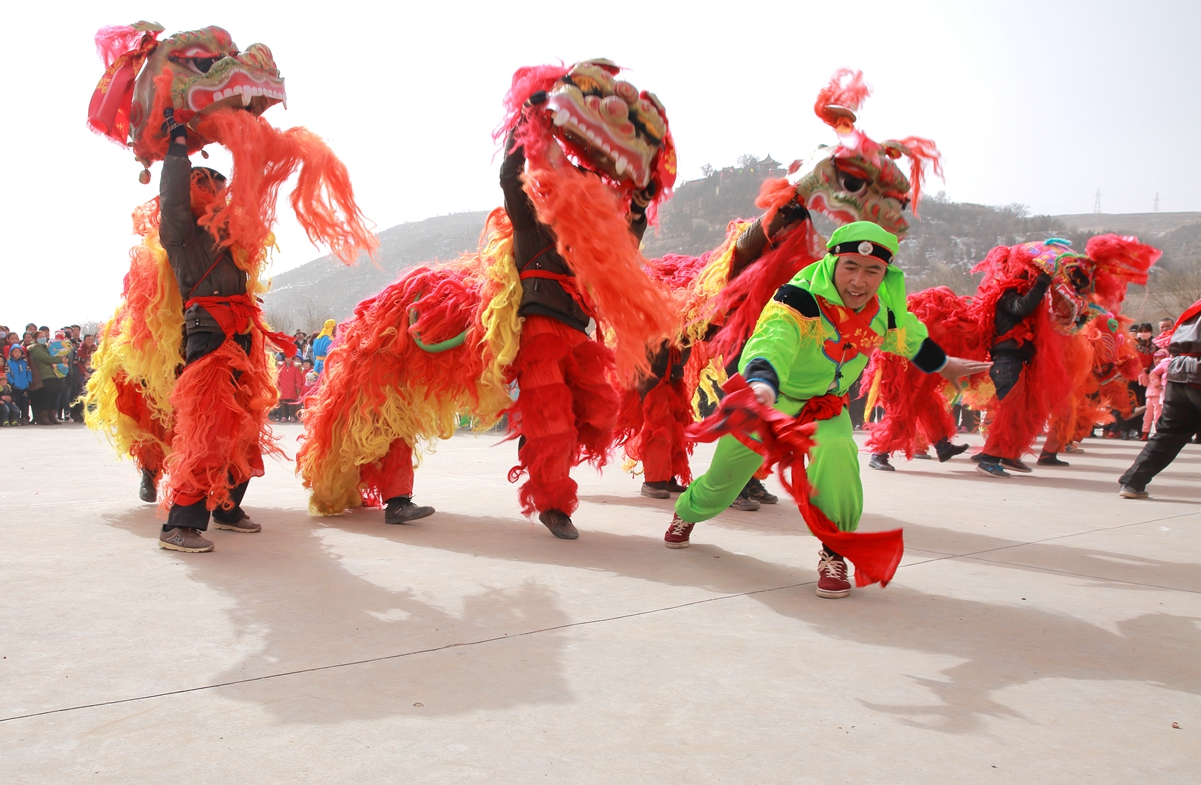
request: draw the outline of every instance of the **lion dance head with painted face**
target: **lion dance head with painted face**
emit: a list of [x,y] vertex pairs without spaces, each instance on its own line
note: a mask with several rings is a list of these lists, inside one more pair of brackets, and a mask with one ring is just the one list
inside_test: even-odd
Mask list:
[[[930,165],[937,176],[942,176],[941,155],[931,140],[914,136],[877,143],[856,127],[856,113],[871,92],[859,70],[839,69],[818,96],[814,108],[818,117],[837,132],[838,144],[832,146],[822,145],[802,165],[796,183],[798,193],[810,210],[824,214],[841,224],[859,221],[872,221],[902,239],[907,234],[909,225],[902,212],[908,207],[917,215],[926,166]],[[903,157],[909,160],[908,177],[898,163]]]
[[165,156],[168,140],[162,126],[164,108],[174,109],[176,119],[189,125],[189,153],[194,153],[213,141],[200,130],[200,119],[219,110],[244,110],[257,118],[273,105],[287,102],[284,81],[268,47],[257,42],[241,52],[227,31],[217,26],[178,33],[160,41],[162,26],[141,21],[134,25],[103,28],[96,36],[97,49],[107,68],[93,95],[88,116],[89,127],[120,145],[129,147],[144,168]]

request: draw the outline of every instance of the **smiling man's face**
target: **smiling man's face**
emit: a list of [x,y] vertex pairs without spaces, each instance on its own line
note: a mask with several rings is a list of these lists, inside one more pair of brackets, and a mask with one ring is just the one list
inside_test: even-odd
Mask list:
[[854,254],[839,256],[834,273],[834,285],[844,305],[857,311],[864,307],[878,291],[884,279],[888,265],[878,258]]

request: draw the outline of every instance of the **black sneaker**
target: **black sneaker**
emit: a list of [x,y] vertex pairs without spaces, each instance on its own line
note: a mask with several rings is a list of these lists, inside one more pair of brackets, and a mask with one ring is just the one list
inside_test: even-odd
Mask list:
[[968,457],[973,462],[979,463],[983,459],[984,453],[976,453]]
[[666,490],[672,494],[678,494],[687,490],[687,486],[682,486],[674,476],[673,478],[666,483]]
[[969,445],[965,444],[954,444],[947,441],[936,444],[935,448],[939,462],[945,462],[958,455],[968,450]]
[[977,463],[976,472],[997,478],[1008,478],[1012,476],[1001,467],[999,463],[983,462]]
[[1057,454],[1051,453],[1042,453],[1037,460],[1037,465],[1042,466],[1054,466],[1065,467],[1070,465],[1069,463],[1058,458]]
[[540,513],[539,519],[550,531],[557,538],[568,540],[574,540],[579,537],[579,533],[568,515],[561,511],[553,509]]
[[409,496],[399,496],[388,500],[385,510],[384,523],[389,524],[403,524],[432,515],[435,511],[434,507],[414,505]]
[[1029,473],[1033,470],[1029,466],[1025,464],[1019,459],[1000,458],[1000,464],[1007,469],[1021,473]]
[[873,469],[882,471],[893,472],[897,469],[890,464],[888,453],[881,453],[879,454],[872,454],[868,466]]
[[156,483],[154,474],[148,470],[143,469],[141,473],[141,481],[138,493],[139,497],[143,502],[152,503],[156,502],[157,498]]
[[769,492],[758,478],[752,477],[745,486],[742,493],[746,496],[762,504],[775,504],[779,501],[777,496]]

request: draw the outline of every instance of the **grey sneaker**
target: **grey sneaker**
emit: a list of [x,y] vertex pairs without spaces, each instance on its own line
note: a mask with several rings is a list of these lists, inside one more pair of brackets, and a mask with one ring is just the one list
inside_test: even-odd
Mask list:
[[756,511],[760,509],[760,503],[756,500],[746,495],[740,494],[730,505],[731,509],[743,511]]
[[540,513],[539,519],[550,531],[557,538],[568,540],[578,539],[579,533],[568,515],[561,511],[553,509]]
[[1130,499],[1148,499],[1150,494],[1143,490],[1138,490],[1128,485],[1122,485],[1119,494],[1120,497]]
[[214,550],[214,544],[200,535],[199,531],[193,528],[173,528],[160,534],[158,544],[160,548],[191,553],[197,553],[210,552]]

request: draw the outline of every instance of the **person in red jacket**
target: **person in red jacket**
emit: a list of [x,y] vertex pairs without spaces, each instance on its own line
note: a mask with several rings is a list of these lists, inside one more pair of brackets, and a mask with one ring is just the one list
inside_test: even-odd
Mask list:
[[279,418],[281,422],[298,421],[298,413],[304,392],[305,382],[301,358],[295,356],[280,367],[277,378],[277,384],[280,394],[280,401]]

